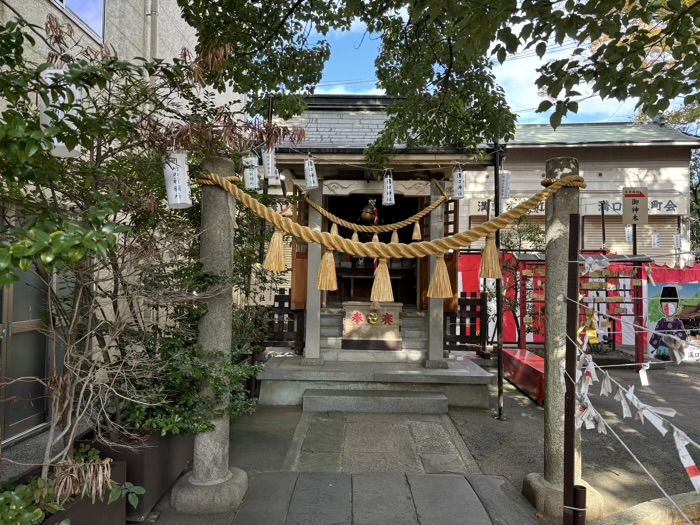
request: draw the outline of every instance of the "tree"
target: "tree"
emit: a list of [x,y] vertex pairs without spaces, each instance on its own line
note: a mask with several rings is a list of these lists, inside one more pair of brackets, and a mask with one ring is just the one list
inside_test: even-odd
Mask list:
[[[516,116],[511,112],[490,70],[493,59],[503,62],[511,55],[531,48],[542,58],[549,45],[573,42],[575,47],[570,57],[542,64],[536,84],[551,100],[543,100],[537,111],[553,111],[549,122],[556,128],[568,112],[577,112],[581,88],[588,84],[602,99],[639,97],[639,107],[650,116],[669,108],[670,101],[679,96],[688,104],[699,102],[700,69],[694,67],[698,53],[698,16],[700,0],[568,0],[554,1],[526,0],[370,0],[295,2],[224,0],[178,0],[186,20],[199,31],[198,53],[216,66],[204,76],[217,86],[231,85],[234,90],[249,95],[249,108],[254,114],[262,112],[271,96],[276,99],[279,116],[285,117],[303,109],[299,96],[313,91],[331,51],[324,37],[330,29],[347,30],[356,19],[366,24],[369,32],[382,36],[381,52],[375,63],[379,87],[397,101],[390,109],[386,128],[369,151],[370,157],[386,153],[395,143],[474,147],[484,141],[494,143],[512,138]],[[649,62],[650,52],[672,57],[673,61]]]

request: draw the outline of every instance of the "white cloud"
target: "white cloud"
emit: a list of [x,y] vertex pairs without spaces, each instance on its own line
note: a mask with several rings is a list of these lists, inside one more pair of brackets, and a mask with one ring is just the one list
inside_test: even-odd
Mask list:
[[[538,107],[542,99],[539,95],[535,82],[539,75],[536,70],[548,59],[565,57],[571,49],[555,50],[547,54],[542,60],[538,57],[525,55],[520,58],[507,60],[503,65],[496,65],[493,69],[498,82],[505,90],[507,100],[513,111],[519,115],[519,123],[549,123],[549,113],[543,114],[536,113],[533,109]],[[596,95],[580,102],[578,115],[570,114],[562,122],[627,121],[635,112],[634,108],[637,99],[629,99],[622,103],[614,99],[602,100]],[[593,94],[591,89],[587,86],[579,90],[582,94],[581,99]]]
[[350,90],[347,86],[339,85],[341,86],[325,87],[318,87],[315,91],[316,94],[350,95],[385,95],[385,90],[374,87],[366,88],[353,86]]

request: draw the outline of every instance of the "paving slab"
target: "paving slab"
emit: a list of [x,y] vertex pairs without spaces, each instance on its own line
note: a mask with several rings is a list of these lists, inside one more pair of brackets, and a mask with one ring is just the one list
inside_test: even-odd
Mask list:
[[456,450],[449,436],[443,427],[443,423],[439,418],[432,422],[416,421],[412,421],[408,422],[408,427],[418,453],[455,454]]
[[494,525],[532,525],[543,523],[535,517],[536,511],[527,501],[519,490],[503,476],[479,476],[467,475],[466,479],[474,490]]
[[343,459],[343,472],[358,473],[379,473],[383,472],[396,473],[423,473],[423,467],[418,457],[411,452],[401,451],[393,451],[395,452],[356,453],[349,455],[345,455]]
[[405,475],[397,474],[354,474],[353,479],[352,493],[353,497],[353,525],[419,525],[412,499],[411,491]]
[[466,474],[468,473],[459,456],[455,454],[421,454],[420,457],[424,472],[427,474]]
[[289,508],[286,525],[350,525],[352,521],[352,485],[350,475],[334,473],[301,473],[298,478]]
[[321,416],[312,420],[308,427],[302,448],[303,451],[316,452],[338,452],[342,450],[345,433],[345,421],[342,419],[325,417]]
[[337,472],[341,471],[342,465],[342,455],[341,451],[331,452],[312,452],[302,451],[300,455],[296,470],[303,472]]
[[[463,476],[453,475],[407,475],[419,524],[424,525],[491,525],[491,521],[475,492]],[[512,522],[511,525],[521,525],[521,522]]]
[[285,525],[290,503],[299,474],[295,472],[267,472],[258,474],[250,481],[248,490],[232,525]]

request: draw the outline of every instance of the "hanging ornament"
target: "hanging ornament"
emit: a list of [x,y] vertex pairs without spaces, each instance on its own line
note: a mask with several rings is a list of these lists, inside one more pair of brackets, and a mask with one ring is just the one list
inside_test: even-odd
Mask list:
[[625,238],[626,242],[633,242],[633,229],[632,225],[628,224],[625,227]]
[[170,153],[164,165],[164,174],[168,204],[171,209],[185,209],[192,206],[191,191],[188,171],[187,156],[186,151],[178,151]]
[[502,200],[511,199],[511,192],[510,185],[511,177],[510,173],[506,172],[500,172],[500,184],[499,186]]
[[700,471],[694,461],[687,449],[687,445],[692,444],[697,447],[697,445],[688,437],[686,433],[673,426],[673,435],[675,444],[682,464],[685,469],[696,492],[700,492]]
[[461,164],[456,164],[452,172],[452,199],[457,200],[464,198],[465,193],[464,192],[465,187],[464,174]]
[[317,189],[319,185],[314,161],[310,153],[304,162],[304,170],[306,186],[306,190]]
[[[75,129],[75,125],[65,117],[70,116],[74,118],[77,117],[76,106],[81,106],[81,94],[77,87],[70,85],[65,86],[63,90],[56,89],[52,90],[48,93],[49,98],[48,105],[41,95],[38,99],[38,105],[40,113],[40,126],[44,129],[56,126],[57,123],[65,120],[67,125],[72,129]],[[76,158],[80,156],[81,152],[80,144],[73,147],[75,148],[69,150],[67,146],[54,137],[52,140],[53,144],[51,154],[56,157],[65,158]],[[58,79],[64,75],[64,70],[56,69],[44,70],[40,75],[41,79],[48,85],[56,83]],[[60,107],[68,104],[72,106],[67,112]]]
[[279,179],[279,174],[276,167],[276,153],[274,148],[265,148],[263,151],[263,159],[264,175],[266,179],[270,180]]
[[251,154],[243,159],[244,171],[244,186],[246,190],[253,191],[257,191],[260,189],[259,178],[259,160],[257,156]]
[[678,250],[682,249],[682,236],[680,232],[677,232],[674,236],[674,248]]
[[652,232],[651,238],[651,242],[652,248],[657,249],[661,247],[660,237],[658,232],[654,229]]
[[383,187],[382,205],[387,206],[394,205],[395,203],[394,183],[393,178],[393,172],[389,169],[384,170]]

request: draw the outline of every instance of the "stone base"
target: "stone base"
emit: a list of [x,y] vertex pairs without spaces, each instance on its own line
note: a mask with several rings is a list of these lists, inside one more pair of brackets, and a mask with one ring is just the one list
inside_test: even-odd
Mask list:
[[248,489],[248,475],[242,470],[232,467],[229,478],[216,484],[204,485],[192,484],[190,473],[180,479],[173,488],[171,494],[171,506],[176,512],[184,514],[218,514],[237,511]]
[[[563,517],[563,485],[548,483],[540,473],[531,473],[526,476],[523,481],[523,494],[536,510],[543,514],[546,517],[560,521]],[[578,483],[586,487],[586,520],[587,522],[599,519],[603,516],[604,502],[603,498],[600,493],[583,480]]]
[[445,369],[449,368],[447,361],[439,359],[427,359],[424,363],[424,368],[429,369]]
[[302,357],[300,363],[301,365],[308,366],[320,366],[324,365],[324,358],[320,357],[321,358],[314,358]]

